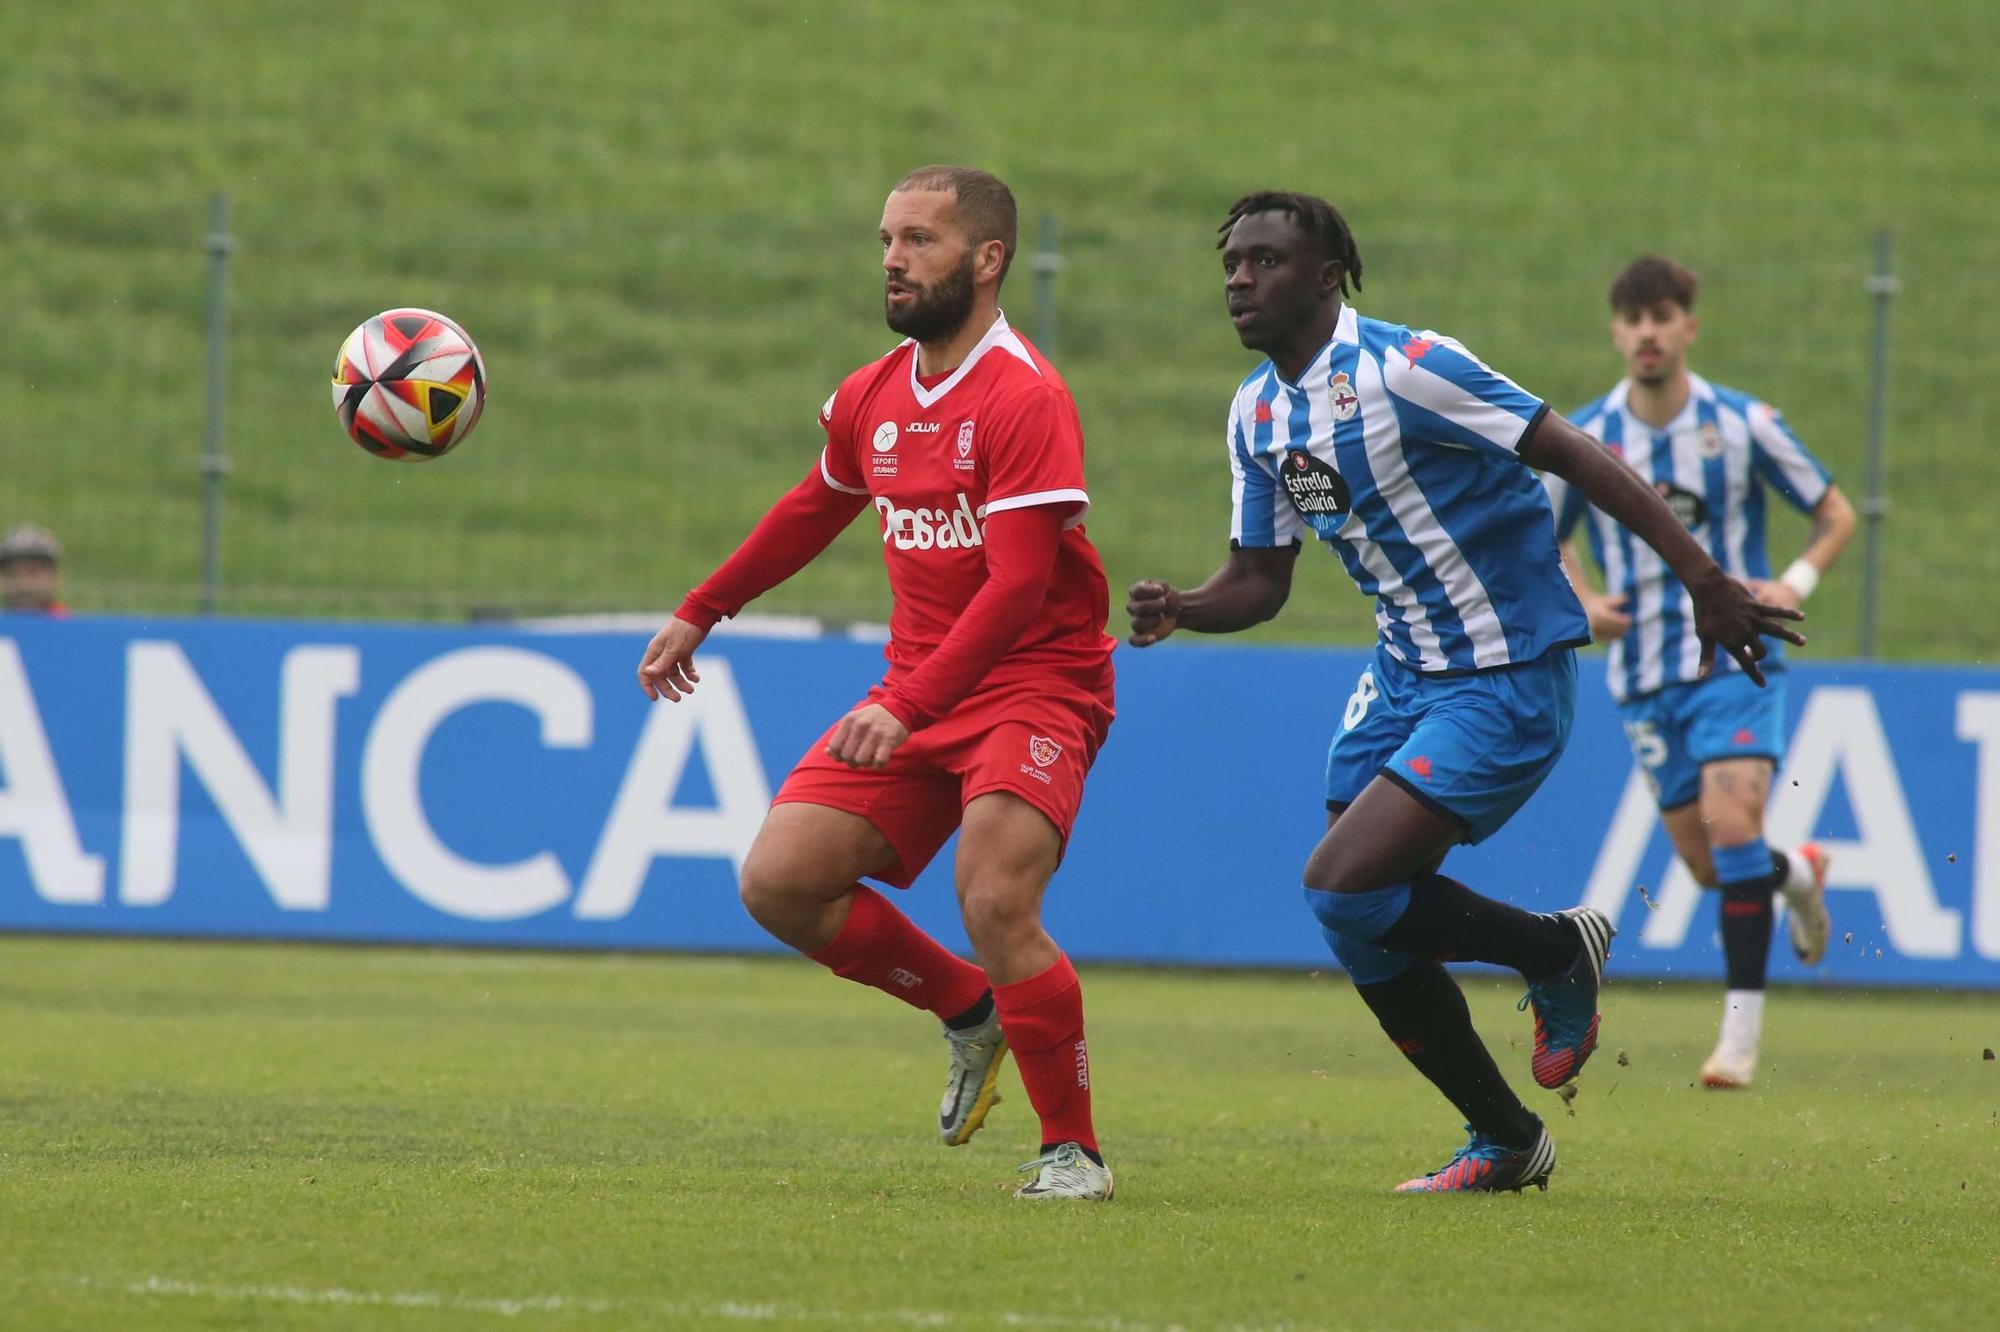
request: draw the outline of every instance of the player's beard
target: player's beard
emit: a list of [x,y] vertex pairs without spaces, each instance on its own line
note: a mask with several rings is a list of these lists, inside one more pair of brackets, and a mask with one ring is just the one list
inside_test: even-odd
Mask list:
[[[914,298],[905,309],[898,311],[889,306],[885,293],[885,319],[891,330],[924,344],[934,344],[949,339],[970,319],[974,306],[974,254],[969,249],[958,266],[938,280],[915,289]],[[900,280],[904,286],[913,285],[905,278]]]

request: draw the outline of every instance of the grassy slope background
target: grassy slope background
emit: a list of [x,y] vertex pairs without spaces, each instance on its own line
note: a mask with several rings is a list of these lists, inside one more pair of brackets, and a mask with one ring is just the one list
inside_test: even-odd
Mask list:
[[[1091,525],[1118,587],[1138,575],[1197,580],[1219,559],[1226,527],[1221,408],[1248,361],[1222,318],[1210,230],[1236,193],[1268,184],[1322,191],[1349,212],[1367,268],[1364,311],[1445,330],[1565,408],[1615,381],[1602,292],[1617,265],[1647,247],[1681,256],[1707,279],[1698,369],[1775,401],[1857,496],[1863,488],[1871,232],[1894,227],[1904,288],[1895,313],[1883,640],[1890,655],[1979,659],[2000,645],[2000,621],[1969,613],[2000,573],[1987,510],[1999,471],[1986,448],[2000,390],[1982,328],[2000,292],[1999,26],[1979,0],[1700,3],[1653,10],[1564,0],[1530,6],[1134,3],[453,5],[69,2],[0,11],[0,302],[0,522],[34,516],[67,538],[71,597],[86,609],[189,609],[199,579],[205,197],[220,188],[234,199],[224,608],[232,612],[455,617],[482,606],[528,611],[664,608],[721,556],[817,451],[812,412],[845,370],[884,349],[873,228],[887,185],[918,162],[965,159],[995,169],[1063,230],[1057,353],[1085,414],[1096,503]],[[463,452],[435,466],[385,466],[339,436],[323,384],[340,337],[369,312],[405,302],[446,309],[479,337],[493,373],[492,409]],[[857,529],[767,607],[865,618],[886,611],[872,532]],[[1274,637],[1364,641],[1369,610],[1321,558]],[[1812,607],[1823,651],[1853,648],[1859,545]],[[1031,283],[1019,270],[1006,300],[1019,325],[1035,326]],[[1780,563],[1804,538],[1796,521],[1775,527]]]

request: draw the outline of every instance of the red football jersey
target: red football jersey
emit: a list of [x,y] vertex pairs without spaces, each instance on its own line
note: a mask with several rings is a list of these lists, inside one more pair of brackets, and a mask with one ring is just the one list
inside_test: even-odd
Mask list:
[[1105,634],[1109,594],[1102,563],[1080,525],[1090,504],[1084,474],[1082,431],[1075,406],[1058,372],[1001,317],[954,372],[928,388],[916,378],[917,346],[912,340],[849,376],[821,410],[827,441],[821,460],[822,478],[837,490],[869,496],[880,517],[884,557],[892,592],[890,684],[920,664],[940,643],[986,579],[981,523],[992,512],[1054,503],[1070,510],[1042,610],[986,678],[987,684],[1056,676],[1110,701],[1112,639]]

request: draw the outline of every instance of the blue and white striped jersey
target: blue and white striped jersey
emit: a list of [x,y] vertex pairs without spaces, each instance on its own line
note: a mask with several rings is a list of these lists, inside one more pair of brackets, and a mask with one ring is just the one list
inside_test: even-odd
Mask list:
[[1377,623],[1385,650],[1426,674],[1478,671],[1536,659],[1552,649],[1589,642],[1587,619],[1561,568],[1545,493],[1516,450],[1547,406],[1446,337],[1364,317],[1344,307],[1333,338],[1291,384],[1266,360],[1242,382],[1231,405],[1227,442],[1233,478],[1232,546],[1261,549],[1299,542],[1309,528],[1337,552],[1361,590],[1377,598]]
[[[1685,408],[1662,430],[1637,418],[1627,407],[1629,380],[1570,417],[1651,483],[1727,573],[1741,579],[1770,579],[1765,534],[1766,483],[1803,513],[1816,507],[1832,483],[1828,471],[1795,437],[1774,407],[1690,373],[1691,391]],[[1589,544],[1610,594],[1625,596],[1634,625],[1624,638],[1609,644],[1608,671],[1612,695],[1620,701],[1698,678],[1699,647],[1688,593],[1658,555],[1556,476],[1546,476],[1559,537],[1567,539],[1586,516]],[[1783,643],[1770,639],[1766,670],[1783,665]],[[1716,671],[1740,669],[1727,653],[1717,652]]]

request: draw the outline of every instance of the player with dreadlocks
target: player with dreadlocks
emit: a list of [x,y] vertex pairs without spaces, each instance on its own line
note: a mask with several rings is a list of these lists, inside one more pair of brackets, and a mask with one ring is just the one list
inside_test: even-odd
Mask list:
[[1305,898],[1333,951],[1395,1046],[1465,1115],[1471,1139],[1443,1168],[1400,1184],[1401,1192],[1495,1191],[1547,1184],[1556,1153],[1544,1123],[1516,1097],[1472,1026],[1464,997],[1441,963],[1474,960],[1518,969],[1536,1022],[1531,1072],[1542,1087],[1557,1089],[1578,1073],[1598,1043],[1598,994],[1613,924],[1594,909],[1535,914],[1489,898],[1438,872],[1452,846],[1481,841],[1502,826],[1545,780],[1568,739],[1577,694],[1573,648],[1589,641],[1588,622],[1560,562],[1550,505],[1533,469],[1552,471],[1659,553],[1689,592],[1704,673],[1722,646],[1760,686],[1764,635],[1802,642],[1783,622],[1803,618],[1795,609],[1761,603],[1723,571],[1652,489],[1587,435],[1448,337],[1359,316],[1342,298],[1360,287],[1361,262],[1348,223],[1324,199],[1265,191],[1238,199],[1219,231],[1227,310],[1243,345],[1266,356],[1234,393],[1225,439],[1232,477],[1231,551],[1222,567],[1191,591],[1150,579],[1130,588],[1131,644],[1143,649],[1179,629],[1223,634],[1273,618],[1288,597],[1296,554],[1308,532],[1330,546],[1377,608],[1379,645],[1348,699],[1328,753],[1325,834],[1304,867]]

